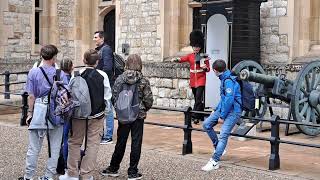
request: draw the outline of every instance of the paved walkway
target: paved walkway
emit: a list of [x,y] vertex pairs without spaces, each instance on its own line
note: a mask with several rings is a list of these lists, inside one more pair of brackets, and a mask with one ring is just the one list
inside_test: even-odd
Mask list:
[[[193,150],[193,155],[181,156],[181,150],[183,138],[183,131],[179,129],[167,128],[149,125],[145,125],[143,148],[141,162],[139,166],[141,171],[144,175],[144,179],[320,179],[320,150],[318,149],[301,147],[289,145],[280,145],[281,170],[273,171],[268,171],[268,161],[270,150],[270,143],[253,140],[245,141],[239,141],[234,139],[230,139],[227,153],[222,159],[222,166],[219,170],[208,173],[201,172],[200,168],[206,163],[210,156],[211,152],[211,143],[205,134],[201,132],[192,132]],[[10,114],[8,115],[0,115],[0,179],[15,179],[23,174],[25,157],[28,140],[26,127],[19,127],[20,114]],[[154,111],[148,116],[148,121],[167,123],[181,125],[183,124],[183,116],[178,113],[173,113]],[[101,145],[99,150],[97,170],[99,170],[106,166],[110,161],[111,155],[114,149],[114,145]],[[299,141],[307,143],[310,142],[320,144],[320,137],[312,138],[300,134],[286,137],[281,133],[282,139]],[[47,156],[46,146],[42,151],[39,161],[39,175],[43,172],[45,160]],[[125,179],[128,162],[128,155],[127,153],[120,169],[121,176],[117,179]],[[259,136],[268,137],[270,132],[258,133]],[[115,179],[101,177],[96,171],[96,176],[100,179]],[[201,127],[200,125],[195,127]]]

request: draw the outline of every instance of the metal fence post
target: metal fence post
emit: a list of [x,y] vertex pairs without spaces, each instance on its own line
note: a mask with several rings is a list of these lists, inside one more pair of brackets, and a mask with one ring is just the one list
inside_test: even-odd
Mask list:
[[280,123],[277,121],[280,119],[279,116],[275,115],[272,116],[271,129],[271,142],[270,140],[271,148],[271,152],[269,160],[269,170],[275,170],[280,169],[280,165],[279,148],[279,143],[280,145],[279,139],[280,141],[279,132],[279,127]]
[[192,154],[192,145],[191,136],[192,130],[189,128],[192,128],[191,121],[191,112],[189,112],[193,109],[190,107],[188,107],[184,113],[185,117],[184,121],[184,138],[182,151],[182,155],[191,154]]
[[22,95],[22,105],[21,110],[22,108],[22,113],[20,121],[20,125],[22,126],[26,125],[26,122],[28,110],[29,106],[28,108],[28,93],[26,92],[25,91]]
[[10,83],[9,85],[10,81],[10,73],[9,71],[5,71],[5,80],[4,78],[5,91],[4,98],[6,99],[10,99]]

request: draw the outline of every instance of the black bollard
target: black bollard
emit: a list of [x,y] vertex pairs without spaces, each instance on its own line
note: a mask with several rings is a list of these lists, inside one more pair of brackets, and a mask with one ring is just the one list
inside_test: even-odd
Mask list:
[[271,139],[270,143],[271,145],[271,152],[269,160],[269,170],[275,170],[280,169],[280,165],[279,148],[279,143],[280,145],[279,139],[280,141],[279,132],[279,124],[281,124],[277,121],[280,119],[279,116],[275,115],[272,116],[271,129]]
[[10,83],[9,85],[10,81],[10,73],[9,71],[5,71],[5,80],[4,78],[5,91],[4,98],[6,99],[10,99]]
[[189,128],[192,128],[191,121],[191,112],[189,112],[193,109],[190,107],[188,107],[184,113],[185,117],[184,128],[184,139],[183,144],[182,155],[191,154],[192,154],[192,143],[191,136],[192,130]]
[[22,108],[21,106],[22,112],[20,121],[20,125],[23,126],[27,125],[26,122],[28,110],[29,106],[28,108],[28,93],[26,92],[25,91],[22,95]]

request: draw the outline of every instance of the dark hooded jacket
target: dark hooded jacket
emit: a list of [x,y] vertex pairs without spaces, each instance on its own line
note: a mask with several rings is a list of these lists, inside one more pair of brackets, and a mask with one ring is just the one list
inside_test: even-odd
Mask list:
[[100,59],[96,68],[100,70],[102,70],[108,75],[110,86],[113,87],[114,81],[114,72],[113,74],[114,58],[113,53],[111,47],[105,43],[95,49],[99,52],[99,54],[101,59]]
[[120,92],[122,84],[126,83],[129,84],[133,84],[138,83],[138,91],[140,103],[140,111],[138,117],[138,119],[145,119],[147,111],[152,107],[153,101],[153,97],[151,89],[149,80],[145,78],[144,78],[142,73],[138,71],[128,70],[127,70],[117,78],[114,84],[112,92],[112,102],[114,106],[117,99],[118,95]]

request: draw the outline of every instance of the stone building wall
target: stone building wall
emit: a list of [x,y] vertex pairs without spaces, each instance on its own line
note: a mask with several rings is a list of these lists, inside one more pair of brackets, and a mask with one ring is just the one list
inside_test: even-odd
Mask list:
[[[189,69],[187,64],[172,64],[163,62],[164,38],[169,35],[164,33],[164,29],[170,25],[165,23],[163,15],[165,10],[162,0],[117,0],[116,6],[117,16],[117,52],[122,53],[122,44],[126,43],[130,45],[129,52],[131,54],[136,53],[141,54],[144,62],[144,75],[150,79],[152,89],[155,99],[155,105],[177,107],[192,106],[194,102],[192,92],[189,86]],[[3,27],[4,33],[0,33],[0,72],[9,69],[27,70],[34,61],[40,56],[32,52],[32,27],[33,7],[32,0],[2,0],[0,3],[0,27]],[[287,15],[288,0],[267,0],[269,1],[261,4],[261,56],[263,64],[269,69],[268,73],[278,73],[287,72],[288,69],[284,68],[279,70],[280,65],[273,69],[269,64],[285,64],[290,63],[289,56],[288,34],[282,33],[279,29],[279,19]],[[51,6],[55,6],[50,11],[51,21],[56,21],[51,28],[50,24],[47,28],[51,29],[55,29],[56,34],[48,34],[55,36],[54,40],[50,39],[50,42],[56,43],[60,51],[57,59],[69,58],[79,60],[78,54],[82,55],[77,48],[81,45],[83,37],[90,29],[81,31],[78,29],[88,25],[84,19],[85,13],[81,14],[77,8],[83,8],[84,4],[78,0],[51,0]],[[25,75],[18,76],[13,74],[10,81],[21,81],[25,80]],[[87,39],[91,40],[91,32]],[[0,83],[4,79],[0,76]]]
[[262,63],[266,64],[275,63],[280,63],[285,64],[289,62],[289,53],[288,38],[288,34],[283,34],[279,33],[279,19],[287,15],[287,10],[288,0],[269,0],[261,4],[261,8],[260,12],[261,16],[261,57]]
[[193,96],[191,89],[189,86],[189,65],[184,63],[183,64],[175,63],[162,63],[155,62],[151,63],[144,63],[143,72],[144,76],[148,78],[150,82],[153,94],[154,100],[154,105],[160,106],[171,107],[175,107],[182,108],[188,106],[193,106],[194,103]]
[[58,59],[70,58],[72,60],[76,59],[75,58],[75,49],[74,44],[75,38],[74,34],[75,22],[75,14],[74,10],[75,4],[75,0],[58,0],[57,5],[57,10],[59,39],[58,47],[60,51],[58,55]]
[[[0,73],[4,73],[5,69],[12,72],[23,71],[30,68],[32,63],[36,60],[39,56],[32,54],[32,31],[31,27],[33,14],[32,10],[33,8],[33,4],[32,0],[2,0],[0,3]],[[10,82],[25,81],[26,79],[26,74],[18,75],[14,74],[10,76]],[[15,91],[21,89],[24,85],[13,85],[10,87],[11,91]],[[0,76],[0,84],[4,83],[4,76]],[[3,92],[5,87],[1,86],[0,91]]]
[[[1,30],[0,37],[0,74],[7,70],[11,72],[26,71],[30,69],[36,60],[37,61],[40,57],[33,39],[34,8],[33,0],[2,0],[0,3],[0,26]],[[58,55],[58,59],[69,58],[73,60],[75,55],[74,40],[74,26],[75,22],[74,13],[75,0],[58,0],[55,2],[51,0],[52,4],[44,3],[42,5],[42,18],[40,22],[42,26],[41,29],[43,36],[50,36],[48,37],[43,37],[43,40],[39,43],[44,44],[52,43],[57,45],[60,52]],[[10,77],[10,82],[21,82],[26,81],[26,74],[19,74],[21,75],[12,74]],[[10,91],[16,91],[22,89],[24,85],[14,85],[10,86]],[[4,83],[4,76],[0,76],[0,83]],[[57,21],[57,27],[53,27],[54,21]],[[58,40],[57,42],[53,42],[54,38]],[[0,91],[3,91],[3,87],[0,87]],[[56,10],[53,13],[52,10]],[[51,32],[57,32],[56,34]]]
[[129,44],[130,48],[129,53],[132,54],[137,53],[141,55],[143,61],[153,61],[162,62],[161,53],[162,53],[161,42],[161,26],[160,7],[159,0],[120,0],[120,7],[116,7],[120,10],[119,19],[119,26],[120,31],[118,39],[118,45],[117,52],[122,52],[122,44]]
[[[4,70],[12,70],[21,71],[28,70],[35,61],[39,59],[39,50],[35,47],[33,37],[34,39],[33,33],[34,13],[33,0],[2,0],[0,8],[0,25],[1,29],[0,38],[0,72],[4,72]],[[40,24],[47,27],[41,27],[40,31],[43,36],[50,36],[48,37],[44,37],[39,44],[45,44],[52,43],[57,45],[60,51],[58,59],[69,58],[74,59],[74,27],[75,21],[74,14],[75,0],[57,0],[56,2],[50,1],[53,4],[43,3],[43,10]],[[54,21],[57,21],[58,26],[52,26]],[[58,42],[53,42],[54,39],[58,39]],[[55,13],[51,11],[55,9]],[[55,31],[51,29],[58,29]],[[51,32],[57,32],[56,34]]]
[[[121,54],[123,42],[130,45],[129,53],[131,54],[135,53],[140,54],[142,59],[144,62],[143,73],[150,81],[152,90],[154,97],[154,105],[161,106],[180,107],[193,106],[194,102],[192,92],[189,86],[189,65],[163,62],[164,53],[164,49],[169,47],[169,44],[164,44],[166,38],[178,38],[179,35],[177,29],[176,24],[172,24],[173,28],[171,28],[169,34],[165,34],[165,29],[170,27],[169,22],[179,22],[177,21],[172,21],[173,17],[167,15],[164,11],[174,7],[179,8],[178,3],[176,2],[169,2],[158,0],[120,0],[119,27],[121,33],[118,35],[118,45],[117,52]],[[172,37],[174,29],[177,33],[177,37]],[[175,43],[179,44],[179,41],[171,43]],[[173,13],[177,16],[178,13]],[[168,4],[161,4],[163,3],[170,3]],[[187,4],[184,5],[188,8]],[[166,12],[170,14],[171,12]]]
[[32,11],[33,5],[32,0],[5,0],[0,2],[0,25],[1,29],[0,38],[0,72],[4,72],[5,69],[9,70],[18,70],[26,68],[26,64],[30,64],[37,56],[33,56],[31,52],[32,46],[32,39],[31,18],[33,15]]

